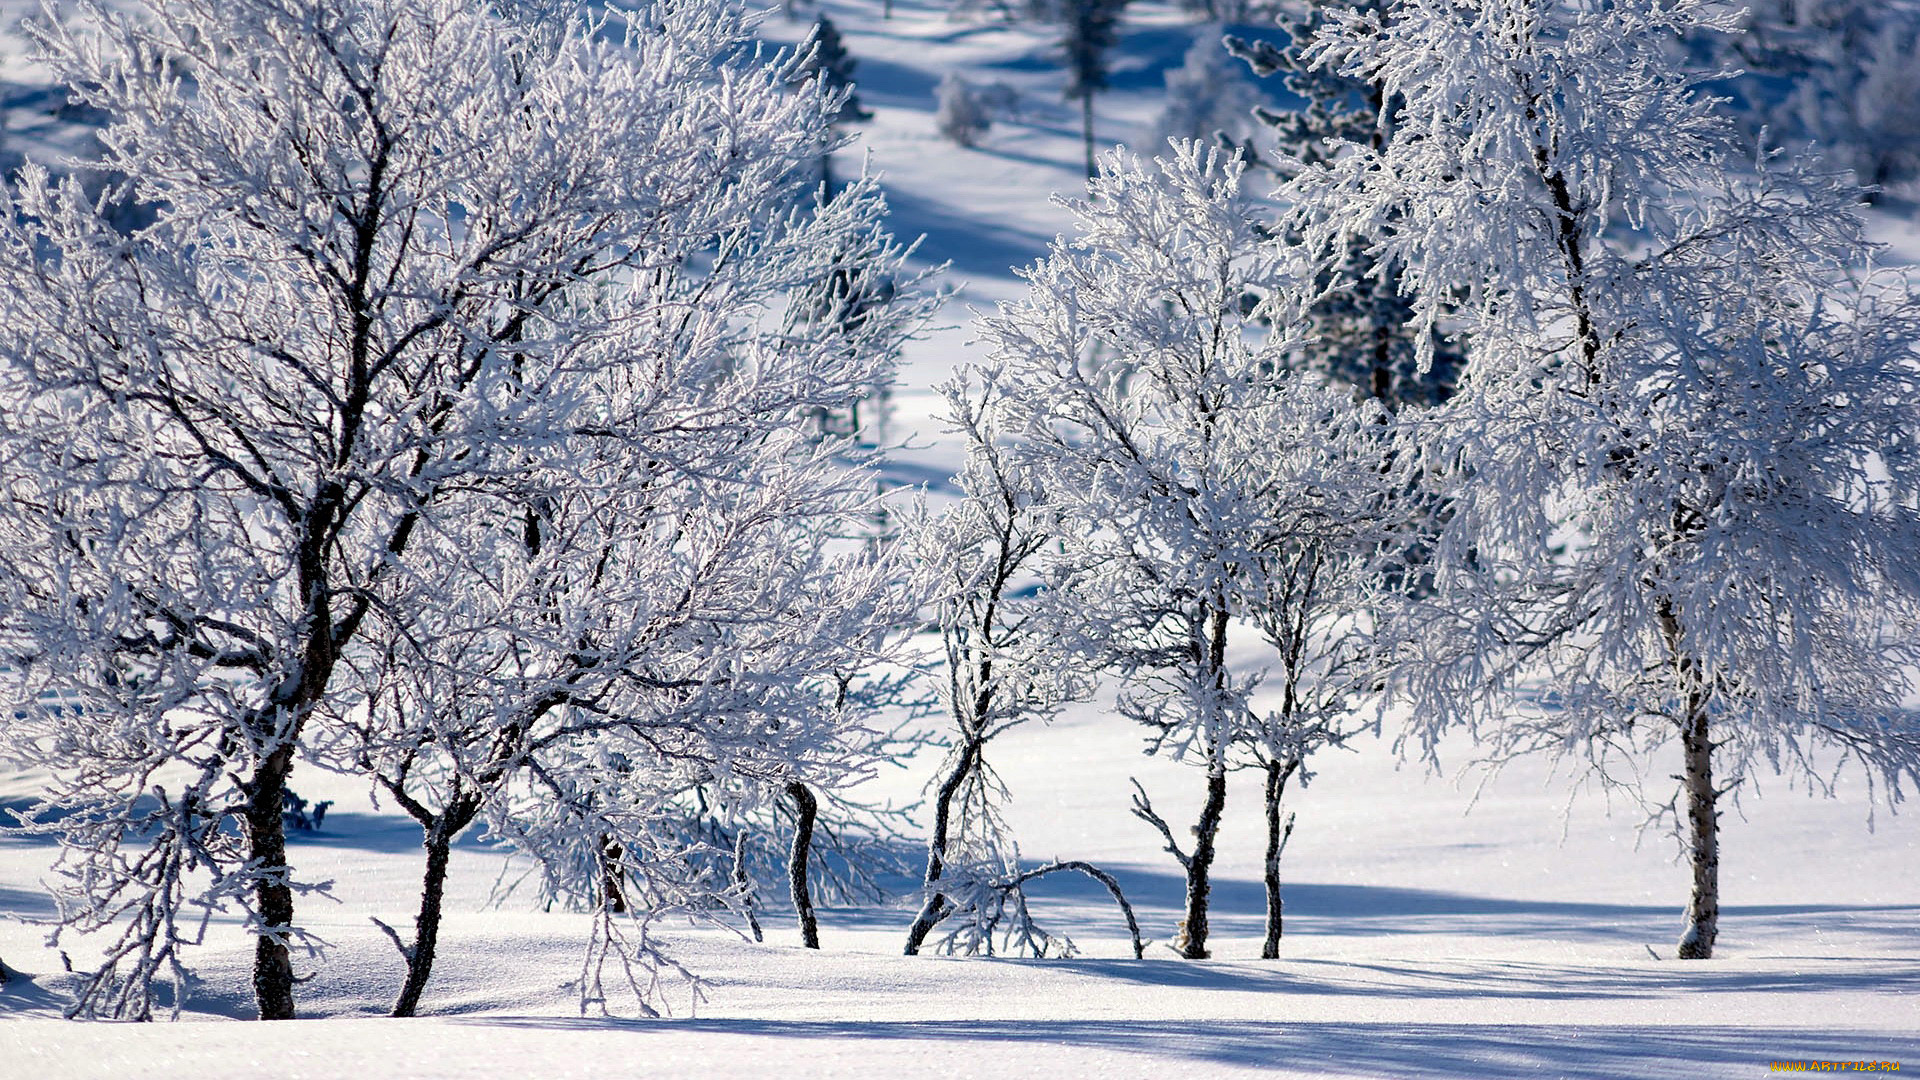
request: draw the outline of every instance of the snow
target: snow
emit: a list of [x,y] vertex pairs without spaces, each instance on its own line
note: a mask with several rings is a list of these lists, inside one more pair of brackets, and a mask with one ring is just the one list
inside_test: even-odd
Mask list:
[[[1752,1076],[1772,1060],[1920,1059],[1920,838],[1905,815],[1867,829],[1860,804],[1771,789],[1728,824],[1722,955],[1702,964],[1671,959],[1686,877],[1664,836],[1635,845],[1636,813],[1567,795],[1531,762],[1512,767],[1480,791],[1394,763],[1388,746],[1366,740],[1354,754],[1334,755],[1295,805],[1301,816],[1286,859],[1288,928],[1279,962],[1258,962],[1262,909],[1257,777],[1236,775],[1217,874],[1214,961],[1183,961],[1157,942],[1143,961],[1130,960],[1119,916],[1093,886],[1043,885],[1037,917],[1073,936],[1083,956],[1063,961],[898,956],[911,904],[823,909],[821,953],[803,951],[782,910],[767,910],[764,946],[710,928],[669,931],[676,958],[704,976],[706,1000],[690,1012],[684,991],[669,996],[677,1018],[649,1022],[578,1015],[574,989],[585,917],[484,903],[502,866],[471,841],[457,852],[441,957],[419,1021],[379,1020],[402,967],[367,916],[406,926],[421,862],[412,824],[374,809],[352,780],[295,773],[302,794],[340,799],[319,836],[294,836],[295,865],[334,880],[338,905],[306,899],[303,918],[335,948],[299,997],[305,1021],[275,1025],[204,1023],[247,1014],[248,940],[232,925],[216,925],[195,958],[204,980],[182,1025],[80,1025],[57,1020],[58,958],[37,948],[40,930],[0,924],[0,957],[39,978],[0,990],[0,1075],[45,1078],[180,1076],[386,1077],[555,1076],[757,1077],[784,1068],[805,1076],[1488,1076]],[[1139,775],[1170,814],[1188,816],[1200,798],[1198,771],[1140,756],[1133,727],[1089,705],[1050,727],[1015,730],[993,747],[1014,796],[1011,819],[1029,857],[1085,857],[1114,871],[1156,942],[1169,941],[1181,907],[1181,877],[1146,826],[1125,817],[1125,777]],[[0,840],[0,907],[24,915],[48,914],[31,884],[47,848]],[[891,794],[910,796],[935,764],[929,758],[881,779]],[[19,799],[30,775],[8,778],[6,800]]]
[[[1672,960],[1688,878],[1669,836],[1639,831],[1643,810],[1573,785],[1538,761],[1519,761],[1482,784],[1466,744],[1443,745],[1444,773],[1399,763],[1386,737],[1317,757],[1318,778],[1290,800],[1300,817],[1285,859],[1287,930],[1280,961],[1256,961],[1263,921],[1258,777],[1235,774],[1215,877],[1214,961],[1179,961],[1167,947],[1181,908],[1181,875],[1150,829],[1127,814],[1128,777],[1140,777],[1170,821],[1190,820],[1202,794],[1200,771],[1141,756],[1139,732],[1098,701],[996,740],[989,754],[1013,793],[1010,821],[1028,859],[1088,858],[1117,875],[1155,944],[1131,961],[1118,915],[1097,886],[1053,878],[1036,888],[1036,917],[1081,946],[1081,958],[1049,961],[898,956],[913,901],[821,909],[822,952],[803,951],[781,905],[768,899],[765,945],[714,928],[666,927],[673,955],[704,979],[704,1002],[671,989],[672,1020],[582,1016],[576,1005],[585,916],[537,910],[529,887],[493,907],[488,897],[517,871],[471,838],[456,849],[440,958],[417,1021],[383,1019],[403,966],[369,918],[408,927],[421,869],[418,829],[351,779],[297,769],[291,785],[308,799],[335,799],[322,832],[292,836],[292,861],[307,878],[333,878],[335,902],[302,897],[299,918],[333,946],[320,963],[296,955],[302,1021],[269,1025],[224,1023],[249,1014],[251,941],[234,921],[216,921],[190,958],[200,977],[182,1024],[86,1025],[60,1021],[62,965],[38,926],[0,921],[0,958],[16,976],[0,990],[0,1078],[461,1077],[1057,1076],[1752,1077],[1780,1060],[1920,1062],[1920,837],[1910,813],[1869,815],[1859,786],[1830,801],[1774,780],[1744,791],[1724,822],[1723,929],[1714,961]],[[872,120],[861,140],[889,190],[897,233],[924,234],[923,261],[950,261],[961,291],[909,356],[894,419],[908,441],[894,475],[938,489],[956,463],[929,387],[971,356],[971,311],[1020,294],[1009,269],[1034,261],[1068,218],[1047,196],[1080,186],[1078,129],[1044,36],[984,20],[951,22],[937,6],[904,0],[882,21],[879,0],[831,0]],[[1130,11],[1116,91],[1097,98],[1102,140],[1139,139],[1153,114],[1165,67],[1178,64],[1195,27],[1169,8],[1145,4]],[[1019,87],[1030,106],[1025,122],[997,122],[976,150],[957,149],[934,134],[932,88],[947,69]],[[0,912],[30,919],[53,914],[37,884],[53,854],[43,842],[0,837]],[[1913,207],[1890,202],[1873,215],[1892,262],[1920,261]],[[937,763],[931,753],[880,776],[871,795],[914,800]],[[23,806],[39,778],[27,772],[0,775],[0,806]],[[792,41],[812,18],[771,18],[763,33]],[[6,117],[10,150],[37,115],[24,105]],[[32,77],[8,59],[8,102]]]

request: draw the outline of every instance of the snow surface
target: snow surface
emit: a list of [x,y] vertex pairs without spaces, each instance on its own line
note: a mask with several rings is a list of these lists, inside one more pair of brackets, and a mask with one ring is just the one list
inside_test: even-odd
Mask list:
[[[1722,937],[1712,962],[1672,960],[1688,876],[1663,832],[1640,833],[1640,807],[1572,787],[1542,762],[1520,762],[1486,783],[1458,773],[1472,748],[1450,745],[1442,774],[1399,763],[1385,739],[1323,757],[1319,778],[1292,799],[1300,818],[1286,857],[1287,932],[1280,961],[1257,961],[1263,917],[1257,778],[1236,776],[1216,876],[1214,961],[1182,962],[1166,946],[1181,912],[1181,877],[1149,828],[1127,815],[1127,778],[1140,777],[1170,820],[1190,819],[1202,792],[1199,772],[1141,755],[1139,734],[1094,703],[1049,727],[1018,730],[989,749],[1015,798],[1009,817],[1029,859],[1088,858],[1115,872],[1157,944],[1132,961],[1117,914],[1099,890],[1052,878],[1035,888],[1039,918],[1080,945],[1080,958],[1048,961],[898,956],[913,906],[906,900],[821,911],[823,951],[810,953],[771,903],[765,945],[710,928],[667,928],[678,959],[705,979],[704,1002],[672,990],[673,1020],[580,1016],[576,990],[585,917],[540,910],[524,895],[488,905],[503,864],[471,838],[456,851],[440,957],[419,1020],[384,1020],[402,965],[369,917],[407,927],[421,870],[417,828],[350,779],[297,771],[292,786],[308,799],[335,799],[322,832],[292,836],[292,861],[305,879],[334,878],[334,900],[302,899],[299,919],[333,944],[297,997],[305,1021],[273,1025],[220,1023],[249,1014],[250,940],[234,921],[216,921],[191,957],[199,977],[183,1024],[85,1025],[59,1021],[61,964],[38,926],[0,921],[0,958],[17,976],[0,990],[0,1077],[562,1077],[1225,1076],[1748,1077],[1781,1060],[1887,1060],[1920,1069],[1920,837],[1911,814],[1869,816],[1858,787],[1827,801],[1775,780],[1744,791],[1724,830]],[[873,117],[861,143],[885,177],[900,234],[924,234],[923,258],[950,262],[961,292],[905,364],[895,432],[911,439],[894,472],[937,493],[956,462],[936,420],[930,387],[968,357],[970,310],[1019,294],[1012,268],[1035,260],[1066,220],[1047,195],[1079,186],[1079,133],[1043,36],[901,0],[883,21],[878,0],[829,0]],[[1164,6],[1131,9],[1114,90],[1097,101],[1104,140],[1137,139],[1147,128],[1162,80],[1199,28]],[[976,150],[956,149],[933,133],[933,86],[952,67],[979,83],[1006,81],[1027,96],[1025,122],[996,124]],[[74,145],[8,37],[0,77],[9,151],[25,143]],[[53,914],[37,884],[53,854],[45,843],[0,838],[0,912],[32,920]],[[1890,202],[1874,215],[1892,262],[1920,262],[1913,207]],[[872,795],[915,800],[936,762],[928,755],[877,779]],[[0,774],[0,806],[28,802],[37,777]],[[766,36],[792,41],[805,26],[774,17]],[[1656,788],[1676,763],[1650,763]]]

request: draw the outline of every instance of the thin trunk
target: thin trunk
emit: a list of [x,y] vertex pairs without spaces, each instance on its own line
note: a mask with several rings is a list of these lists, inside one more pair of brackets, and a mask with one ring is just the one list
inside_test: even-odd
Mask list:
[[452,843],[478,814],[478,803],[473,799],[463,798],[453,802],[437,817],[426,823],[423,843],[427,858],[413,945],[402,951],[408,967],[405,983],[390,1013],[391,1017],[413,1017],[428,982],[436,956],[438,932],[442,917],[444,891]]
[[627,910],[621,866],[624,850],[621,844],[610,835],[603,835],[600,840],[601,886],[600,900],[613,914],[624,914]]
[[[1218,742],[1208,742],[1207,793],[1195,831],[1195,845],[1190,857],[1185,860],[1187,873],[1187,910],[1176,941],[1185,959],[1203,959],[1209,956],[1206,945],[1210,896],[1210,868],[1215,855],[1216,840],[1226,801],[1226,757],[1228,748],[1223,735]],[[1202,651],[1208,672],[1217,687],[1223,686],[1225,677],[1225,656],[1228,616],[1224,608],[1206,613],[1207,635]]]
[[1687,909],[1687,925],[1676,951],[1680,959],[1710,959],[1717,934],[1719,910],[1719,857],[1717,800],[1720,793],[1714,786],[1712,771],[1712,744],[1709,717],[1709,690],[1685,640],[1680,613],[1667,598],[1656,602],[1656,613],[1683,697],[1684,711],[1679,721],[1683,751],[1683,772],[1681,780],[1687,802],[1692,888]]
[[1285,845],[1292,829],[1292,818],[1287,818],[1283,823],[1281,808],[1285,788],[1289,778],[1299,765],[1299,759],[1286,762],[1270,762],[1266,765],[1265,806],[1267,837],[1264,871],[1267,902],[1266,934],[1262,952],[1262,959],[1278,959],[1280,941],[1283,935],[1283,902],[1279,869]]
[[286,744],[263,760],[249,784],[246,820],[249,858],[260,870],[255,882],[255,901],[261,929],[257,937],[253,981],[259,1020],[294,1019],[293,988],[295,984],[288,942],[293,923],[293,896],[287,864],[282,802],[293,763],[292,747]]
[[970,740],[953,770],[942,782],[936,796],[935,814],[924,881],[928,894],[925,902],[910,927],[904,951],[905,955],[916,955],[933,927],[948,913],[949,902],[943,894],[933,891],[933,886],[942,878],[950,834],[952,803],[979,759],[982,744],[979,739]]
[[1205,946],[1209,931],[1210,869],[1215,854],[1216,838],[1223,813],[1228,791],[1224,767],[1210,766],[1207,778],[1207,795],[1195,830],[1196,840],[1187,869],[1186,914],[1179,937],[1182,957],[1189,959],[1206,959],[1210,954]]
[[805,784],[795,781],[788,784],[786,790],[796,805],[796,828],[789,863],[789,881],[792,898],[802,935],[804,948],[819,949],[818,928],[809,888],[808,866],[818,802]]
[[390,1013],[392,1017],[413,1017],[430,975],[436,951],[445,880],[450,856],[451,839],[442,828],[430,830],[425,844],[427,859],[414,942],[406,957],[408,970],[403,987]]
[[1687,910],[1687,926],[1677,949],[1680,959],[1710,959],[1716,938],[1719,912],[1719,860],[1717,795],[1712,776],[1712,745],[1704,696],[1697,693],[1688,696],[1689,712],[1682,734],[1684,753],[1684,778],[1689,822],[1692,889]]
[[1086,173],[1088,180],[1096,177],[1096,168],[1094,146],[1093,94],[1090,89],[1081,94],[1082,110],[1083,141]]
[[1372,368],[1369,391],[1372,397],[1391,409],[1396,407],[1393,364],[1393,345],[1399,327],[1380,318],[1379,307],[1397,295],[1397,284],[1389,268],[1381,267],[1382,280],[1372,283],[1368,301],[1373,317],[1372,338]]
[[745,828],[736,833],[733,856],[732,877],[735,886],[741,893],[744,915],[756,943],[763,942],[764,935],[755,910],[756,900],[746,865],[746,847],[750,836]]

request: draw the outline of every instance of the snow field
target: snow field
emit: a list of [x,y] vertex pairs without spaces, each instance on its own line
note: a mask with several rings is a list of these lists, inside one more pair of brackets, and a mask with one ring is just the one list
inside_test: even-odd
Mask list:
[[[712,928],[660,927],[679,959],[704,979],[706,1000],[692,1010],[680,989],[666,997],[680,1018],[654,1023],[576,1013],[582,916],[537,911],[523,895],[489,906],[503,867],[474,840],[457,849],[441,957],[417,1022],[381,1020],[402,968],[369,917],[406,927],[421,871],[417,828],[349,779],[296,770],[292,786],[309,799],[336,799],[322,834],[293,836],[293,865],[308,879],[332,877],[337,902],[303,897],[299,919],[334,946],[298,994],[305,1023],[249,1025],[216,1022],[248,1014],[249,941],[234,922],[217,920],[192,958],[201,978],[184,1025],[76,1025],[57,1021],[60,960],[34,926],[0,922],[0,960],[24,975],[0,990],[0,1077],[238,1077],[977,1076],[1754,1076],[1774,1060],[1902,1060],[1920,1068],[1920,839],[1910,815],[1880,814],[1870,833],[1857,787],[1828,802],[1765,779],[1725,821],[1723,938],[1715,961],[1684,965],[1670,959],[1687,878],[1664,833],[1639,834],[1640,808],[1590,793],[1569,801],[1569,780],[1530,760],[1486,783],[1398,763],[1386,739],[1316,757],[1317,779],[1290,799],[1300,818],[1286,858],[1288,932],[1281,961],[1256,961],[1261,925],[1257,778],[1235,776],[1216,879],[1214,961],[1180,962],[1165,948],[1180,910],[1180,876],[1150,830],[1126,814],[1127,778],[1138,776],[1171,822],[1192,821],[1200,773],[1140,755],[1138,733],[1096,703],[997,740],[989,754],[1015,796],[1009,815],[1029,861],[1086,857],[1117,873],[1155,942],[1144,961],[1127,960],[1117,914],[1099,891],[1054,879],[1034,889],[1042,922],[1071,934],[1084,955],[1064,962],[897,956],[911,903],[822,910],[823,951],[808,953],[771,900],[764,946]],[[1020,294],[1008,269],[1038,258],[1066,218],[1046,197],[1079,184],[1079,135],[1040,36],[902,1],[885,21],[876,2],[834,2],[829,9],[858,61],[861,99],[876,114],[860,143],[885,177],[898,234],[924,234],[923,259],[951,262],[960,293],[909,355],[895,402],[901,477],[934,486],[955,466],[928,388],[970,357],[968,312]],[[1163,66],[1177,62],[1191,28],[1174,10],[1143,6],[1128,15],[1130,67],[1098,104],[1103,139],[1132,138],[1145,127]],[[1032,104],[1031,122],[996,125],[977,150],[958,150],[932,132],[932,87],[948,67],[1017,86]],[[36,887],[52,849],[0,838],[0,912],[42,918],[51,912]],[[914,800],[935,764],[930,756],[885,773],[870,786],[875,797]],[[1882,214],[1875,222],[1903,262],[1920,256],[1912,224]],[[15,805],[32,791],[33,776],[6,777],[0,799]],[[773,17],[765,34],[790,39],[803,25]],[[1449,769],[1471,757],[1470,746],[1446,747]]]

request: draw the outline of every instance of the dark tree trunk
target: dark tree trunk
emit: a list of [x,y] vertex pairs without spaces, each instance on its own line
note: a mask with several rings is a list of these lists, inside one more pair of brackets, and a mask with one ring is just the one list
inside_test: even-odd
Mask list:
[[602,835],[600,842],[601,878],[601,901],[611,913],[624,914],[627,910],[621,866],[624,850],[621,844],[610,835]]
[[1264,874],[1267,904],[1266,931],[1262,954],[1263,959],[1278,959],[1280,941],[1283,935],[1283,902],[1279,869],[1282,854],[1293,823],[1282,819],[1282,800],[1287,782],[1300,763],[1295,759],[1286,763],[1270,762],[1266,765],[1265,808],[1267,831],[1267,844],[1264,863]]
[[1195,832],[1195,845],[1187,867],[1186,914],[1180,933],[1181,956],[1188,959],[1205,959],[1210,955],[1206,947],[1210,894],[1210,869],[1215,853],[1216,839],[1226,800],[1227,788],[1225,769],[1216,763],[1208,768],[1206,799]]
[[930,838],[924,884],[928,891],[927,899],[910,927],[904,952],[906,956],[917,955],[930,931],[948,912],[950,904],[946,897],[932,889],[942,877],[951,828],[952,803],[967,778],[975,768],[981,752],[981,741],[973,738],[968,743],[954,769],[943,781],[937,793],[932,834]]
[[1083,139],[1086,174],[1089,180],[1096,176],[1094,139],[1093,93],[1088,89],[1081,95]]
[[259,765],[247,788],[248,800],[245,816],[249,858],[260,870],[253,889],[261,929],[257,937],[253,981],[259,1020],[294,1019],[293,989],[295,984],[288,942],[293,923],[293,893],[289,879],[282,805],[288,777],[293,767],[293,749],[289,743],[274,751]]
[[1692,886],[1687,912],[1687,927],[1677,948],[1680,959],[1710,959],[1716,938],[1719,912],[1719,861],[1717,796],[1712,774],[1712,745],[1705,702],[1698,693],[1689,696],[1689,712],[1682,734],[1684,753],[1684,784],[1688,813]]
[[406,957],[408,970],[405,983],[390,1013],[394,1017],[413,1017],[431,972],[436,952],[444,886],[450,856],[451,838],[437,828],[428,834],[425,844],[427,860],[414,942]]
[[470,798],[454,800],[437,818],[426,824],[423,844],[427,856],[413,945],[403,951],[408,970],[405,983],[390,1013],[394,1017],[413,1017],[428,982],[436,956],[438,932],[442,917],[444,889],[450,858],[451,845],[479,813],[477,801]]
[[795,803],[795,833],[789,861],[789,881],[792,898],[802,935],[804,948],[819,949],[818,928],[809,888],[809,863],[812,837],[817,813],[817,800],[804,784],[794,781],[787,785],[786,791]]

